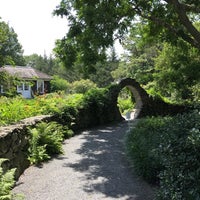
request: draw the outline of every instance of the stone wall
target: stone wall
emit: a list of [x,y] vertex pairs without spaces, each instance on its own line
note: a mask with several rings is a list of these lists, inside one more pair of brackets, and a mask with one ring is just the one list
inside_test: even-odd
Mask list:
[[17,168],[16,173],[16,178],[18,178],[29,165],[29,162],[27,158],[28,144],[29,135],[28,132],[28,128],[31,127],[35,126],[38,122],[43,121],[49,121],[51,118],[51,116],[47,115],[43,116],[38,116],[29,118],[22,120],[19,122],[17,124],[3,127],[0,127],[0,158],[5,158],[9,160],[5,162],[3,166],[5,169],[16,168]]
[[[6,158],[9,160],[4,163],[3,168],[5,169],[16,168],[16,180],[30,164],[27,158],[27,154],[29,146],[29,139],[28,128],[34,127],[38,123],[42,121],[50,122],[51,121],[55,121],[61,124],[66,125],[70,128],[75,131],[108,123],[123,120],[117,108],[117,104],[112,102],[108,102],[108,107],[103,108],[97,112],[94,105],[78,110],[77,114],[73,114],[73,109],[68,109],[64,110],[62,114],[54,115],[53,116],[47,115],[33,117],[25,119],[20,121],[16,124],[4,127],[0,127],[0,158]],[[70,121],[69,115],[74,115],[75,120]]]

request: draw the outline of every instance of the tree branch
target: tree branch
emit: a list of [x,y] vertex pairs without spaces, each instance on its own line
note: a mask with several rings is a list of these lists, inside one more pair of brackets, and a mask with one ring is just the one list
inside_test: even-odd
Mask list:
[[195,40],[187,34],[182,31],[175,29],[174,27],[167,23],[163,20],[159,18],[157,18],[154,16],[150,16],[149,18],[150,20],[155,22],[156,24],[164,26],[166,28],[175,35],[175,36],[180,37],[184,40],[191,44],[193,46],[197,48],[200,48],[200,43],[197,43],[196,40]]
[[181,5],[183,6],[185,11],[188,12],[192,12],[198,14],[200,13],[200,8],[194,5],[184,4]]
[[200,32],[194,27],[192,23],[189,19],[186,13],[185,7],[183,6],[184,5],[178,2],[180,1],[176,0],[166,0],[167,3],[172,5],[175,9],[178,15],[180,21],[187,30],[193,37],[195,41],[197,46],[200,46]]
[[[144,18],[154,22],[158,25],[160,25],[164,27],[169,31],[172,32],[175,36],[180,37],[187,42],[193,46],[199,49],[200,49],[200,34],[192,24],[189,20],[185,12],[184,8],[181,7],[182,11],[178,10],[181,14],[182,15],[178,14],[180,18],[183,14],[185,18],[181,19],[181,22],[191,35],[187,34],[182,30],[179,30],[175,27],[168,23],[163,19],[157,17],[151,14],[142,12],[142,11],[137,4],[138,3],[132,3],[133,8],[136,13],[140,16]],[[168,3],[176,2],[177,4],[177,0],[164,0]],[[184,23],[182,21],[183,19]],[[193,36],[194,34],[195,36],[195,37]],[[192,34],[191,32],[192,30]],[[199,36],[199,40],[198,38]],[[194,37],[191,37],[192,36]]]

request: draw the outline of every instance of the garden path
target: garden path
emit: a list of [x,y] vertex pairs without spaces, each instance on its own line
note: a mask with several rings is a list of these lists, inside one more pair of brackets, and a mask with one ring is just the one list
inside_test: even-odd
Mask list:
[[26,200],[105,200],[111,200],[115,199],[126,200],[153,200],[154,194],[154,189],[145,182],[135,175],[133,169],[127,159],[124,147],[124,136],[129,129],[130,121],[125,121],[121,123],[99,127],[85,131],[64,142],[64,154],[53,159],[39,167],[33,166],[29,167],[19,179],[12,193],[23,193]]

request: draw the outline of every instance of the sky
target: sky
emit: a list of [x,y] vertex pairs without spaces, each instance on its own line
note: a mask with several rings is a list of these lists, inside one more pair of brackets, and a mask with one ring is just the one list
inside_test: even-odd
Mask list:
[[36,53],[43,56],[45,53],[48,57],[51,53],[52,55],[52,50],[55,46],[56,39],[60,39],[65,36],[68,30],[67,22],[66,18],[62,18],[57,16],[53,16],[52,13],[61,0],[0,0],[0,16],[2,20],[9,24],[10,27],[13,27],[15,32],[18,36],[18,40],[22,47],[24,51],[24,55],[30,55]]

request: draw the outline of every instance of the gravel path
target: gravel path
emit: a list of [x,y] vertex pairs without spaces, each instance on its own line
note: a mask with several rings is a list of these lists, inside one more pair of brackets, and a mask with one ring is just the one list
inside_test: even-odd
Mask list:
[[20,178],[16,186],[13,190],[14,193],[23,193],[26,200],[106,200],[118,199],[123,200],[153,200],[154,192],[150,186],[135,175],[128,162],[124,150],[124,135],[128,130],[128,122],[124,122],[117,124],[108,126],[104,126],[82,132],[82,133],[64,142],[64,149],[65,153],[59,157],[55,158],[39,167],[32,166],[28,168]]

